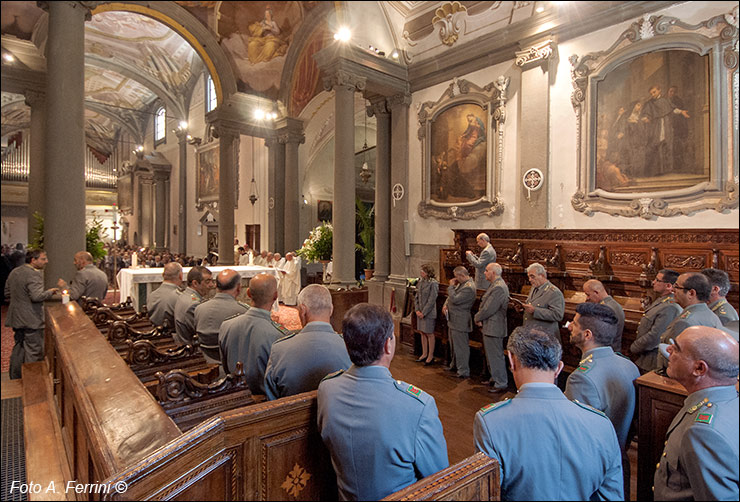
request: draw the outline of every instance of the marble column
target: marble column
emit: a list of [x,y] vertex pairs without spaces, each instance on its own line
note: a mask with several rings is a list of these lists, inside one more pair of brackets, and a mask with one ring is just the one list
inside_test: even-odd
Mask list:
[[[390,205],[390,232],[395,238],[391,241],[390,258],[390,270],[389,281],[398,292],[398,287],[404,287],[408,276],[407,266],[405,225],[408,220],[408,147],[409,139],[408,135],[409,127],[408,110],[411,100],[410,94],[399,94],[388,99],[391,110],[391,131],[393,140],[391,146],[390,183],[392,187],[398,184],[404,191],[404,197]],[[396,294],[397,303],[402,301],[402,295]]]
[[285,225],[285,205],[283,201],[285,194],[285,159],[286,155],[285,144],[279,141],[278,138],[266,138],[265,143],[268,149],[268,251],[284,252],[285,233],[283,229]]
[[281,133],[279,141],[285,145],[284,185],[285,183],[284,200],[284,238],[283,247],[284,252],[295,251],[300,247],[299,232],[300,215],[299,210],[301,201],[299,183],[298,149],[300,144],[304,143],[305,137],[301,131],[289,131]]
[[356,283],[354,272],[355,268],[355,198],[354,141],[355,137],[354,118],[354,92],[364,90],[366,82],[364,78],[356,76],[344,71],[338,71],[334,74],[324,79],[324,88],[335,92],[335,140],[333,202],[333,271],[331,283],[337,286],[348,286]]
[[188,143],[186,131],[180,131],[177,133],[179,149],[179,172],[178,195],[178,215],[177,224],[178,222],[177,234],[178,252],[187,254],[187,161],[187,147]]
[[540,43],[522,46],[524,50],[517,52],[516,65],[522,69],[519,97],[520,106],[519,129],[520,144],[526,144],[527,148],[521,150],[519,158],[519,170],[517,179],[520,180],[529,169],[536,168],[542,172],[544,179],[544,186],[527,197],[527,191],[522,188],[522,184],[518,181],[519,193],[519,228],[549,228],[549,188],[550,184],[549,159],[549,113],[550,65],[554,64],[552,56],[556,48],[554,43],[548,40]]
[[168,211],[167,198],[167,189],[169,173],[163,171],[155,170],[153,177],[154,185],[154,219],[155,223],[154,228],[154,245],[157,251],[162,251],[166,246],[165,235],[167,231],[167,215]]
[[45,246],[49,259],[45,275],[46,285],[55,284],[60,277],[70,282],[76,271],[73,262],[74,253],[86,249],[85,228],[85,197],[84,152],[85,146],[84,123],[84,72],[84,21],[91,18],[90,10],[82,2],[56,1],[40,3],[48,11],[48,36],[46,44],[47,84],[45,173],[44,230]]
[[30,237],[35,221],[32,216],[36,211],[44,217],[45,179],[45,167],[44,160],[46,117],[45,93],[31,90],[25,90],[25,104],[31,108],[30,146],[30,166],[29,171],[28,194],[29,236]]
[[378,100],[373,100],[368,108],[368,114],[376,117],[376,151],[375,186],[375,257],[373,281],[384,282],[388,277],[390,270],[390,231],[391,190],[390,179],[391,149],[391,131],[390,122],[391,118],[385,97]]
[[236,165],[235,144],[239,137],[238,131],[217,125],[219,144],[219,201],[218,205],[219,219],[218,223],[219,257],[218,265],[234,265],[234,210],[236,206],[235,194],[236,172]]

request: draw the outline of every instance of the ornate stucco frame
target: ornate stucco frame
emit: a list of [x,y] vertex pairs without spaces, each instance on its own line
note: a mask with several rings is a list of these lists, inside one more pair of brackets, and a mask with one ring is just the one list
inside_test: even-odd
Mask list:
[[[573,91],[571,101],[577,117],[577,190],[570,201],[575,209],[588,215],[598,211],[614,215],[652,219],[661,216],[673,216],[708,209],[721,212],[738,207],[737,187],[738,183],[738,8],[731,13],[715,17],[693,26],[671,17],[647,15],[630,26],[608,50],[586,54],[580,58],[575,54],[570,57]],[[650,192],[614,193],[595,188],[597,82],[618,65],[637,56],[651,52],[671,49],[686,50],[710,57],[710,180],[687,188],[668,191]]]
[[[419,106],[418,115],[419,124],[418,137],[422,145],[422,186],[423,194],[418,206],[419,216],[451,220],[468,220],[487,215],[497,215],[503,213],[504,205],[500,192],[504,131],[504,125],[506,114],[506,91],[510,79],[502,76],[482,88],[466,80],[455,78],[436,102],[424,102]],[[463,203],[439,203],[431,199],[431,127],[437,117],[443,112],[454,106],[468,103],[477,104],[486,111],[488,132],[486,141],[487,153],[487,175],[486,192],[484,196],[474,201]]]

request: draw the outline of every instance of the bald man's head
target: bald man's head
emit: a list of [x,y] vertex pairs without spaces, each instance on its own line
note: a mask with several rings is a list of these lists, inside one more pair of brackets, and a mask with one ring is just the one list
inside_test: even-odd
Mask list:
[[89,264],[93,264],[93,259],[91,254],[86,251],[78,251],[74,256],[74,263],[77,269],[80,270]]
[[669,370],[669,375],[681,383],[691,392],[704,388],[723,385],[733,385],[737,380],[739,368],[739,349],[738,342],[722,330],[704,326],[694,326],[686,329],[676,338],[675,345],[670,347]]
[[598,303],[608,296],[608,295],[602,283],[596,279],[592,279],[585,282],[583,286],[583,290],[586,295],[589,302],[594,303]]
[[163,273],[163,280],[169,282],[176,283],[179,285],[182,281],[182,267],[179,263],[175,262],[169,262],[164,266]]
[[217,275],[216,284],[219,292],[229,292],[236,289],[240,284],[240,277],[239,273],[232,269],[225,269]]
[[255,307],[269,310],[274,302],[277,298],[277,279],[272,275],[264,273],[261,273],[250,280],[249,287],[246,294],[252,299]]

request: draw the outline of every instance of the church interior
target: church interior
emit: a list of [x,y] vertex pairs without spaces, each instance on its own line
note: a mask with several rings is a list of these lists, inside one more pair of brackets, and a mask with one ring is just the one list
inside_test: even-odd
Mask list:
[[[624,308],[622,351],[628,358],[646,308],[656,299],[652,281],[666,268],[685,274],[715,267],[729,276],[728,304],[739,309],[738,158],[739,111],[738,4],[733,1],[359,1],[176,1],[3,2],[1,8],[2,256],[41,243],[49,259],[43,275],[47,289],[75,273],[74,254],[86,248],[93,227],[108,256],[99,263],[110,281],[104,302],[46,303],[44,366],[24,365],[22,383],[6,378],[13,333],[3,327],[3,471],[38,482],[122,483],[122,493],[65,494],[65,499],[296,500],[337,499],[334,473],[315,427],[316,392],[269,401],[203,367],[191,349],[165,361],[161,339],[146,349],[138,340],[161,334],[139,309],[163,274],[147,280],[132,258],[156,269],[175,259],[184,266],[253,265],[262,251],[295,256],[299,286],[326,283],[334,301],[333,327],[339,332],[343,313],[361,301],[382,306],[391,313],[398,345],[391,370],[395,378],[417,383],[437,400],[452,468],[389,497],[500,500],[498,465],[473,448],[473,415],[482,406],[517,394],[509,373],[509,391],[493,397],[480,382],[490,376],[480,327],[469,335],[471,378],[460,382],[440,369],[452,356],[442,310],[458,266],[477,274],[465,252],[481,253],[479,233],[487,233],[512,299],[505,317],[509,333],[524,321],[514,304],[529,301],[528,267],[539,262],[565,298],[561,386],[580,363],[580,351],[568,341],[567,321],[573,321],[586,281],[596,278]],[[652,500],[653,476],[668,426],[688,393],[666,375],[640,376],[626,480],[625,500]],[[436,367],[413,364],[422,349],[414,298],[422,265],[431,265],[439,282]],[[295,310],[286,301],[272,318],[288,329],[301,329]],[[48,493],[10,494],[10,474],[3,477],[3,500],[47,500]],[[328,249],[316,252],[314,240],[328,226],[331,235]],[[245,263],[239,261],[239,245],[251,254]],[[15,433],[4,423],[14,409]],[[485,293],[479,287],[473,314]]]

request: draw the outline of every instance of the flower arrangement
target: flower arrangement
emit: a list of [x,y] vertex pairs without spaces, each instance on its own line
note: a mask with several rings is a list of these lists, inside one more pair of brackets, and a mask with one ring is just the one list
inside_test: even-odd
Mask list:
[[331,260],[332,256],[332,248],[333,228],[331,224],[327,222],[323,222],[311,231],[308,238],[304,241],[302,247],[297,251],[297,255],[309,263]]

